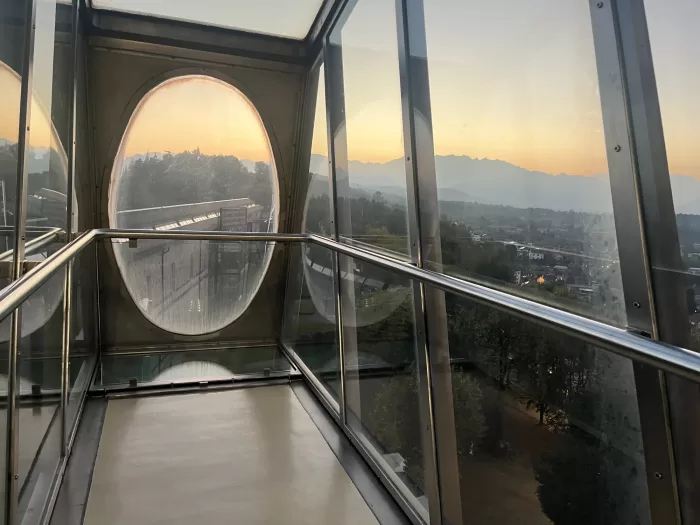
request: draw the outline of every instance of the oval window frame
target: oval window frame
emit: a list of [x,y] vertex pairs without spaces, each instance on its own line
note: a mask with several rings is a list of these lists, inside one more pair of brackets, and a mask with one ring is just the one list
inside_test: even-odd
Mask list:
[[[185,68],[160,74],[144,84],[130,99],[124,111],[117,141],[112,142],[111,153],[111,168],[105,173],[107,181],[103,195],[106,201],[105,214],[108,227],[115,228],[117,182],[121,176],[125,150],[130,131],[137,120],[140,111],[152,96],[167,85],[188,79],[198,79],[212,82],[230,90],[234,96],[239,96],[259,122],[270,154],[271,168],[272,211],[270,215],[272,226],[267,228],[267,232],[275,233],[279,232],[281,198],[280,191],[279,159],[278,148],[273,140],[274,136],[261,112],[251,96],[233,80],[213,70]],[[237,314],[229,316],[225,323],[214,326],[210,331],[186,332],[175,330],[158,322],[145,311],[135,296],[125,276],[121,259],[114,247],[110,249],[112,261],[120,275],[122,283],[132,303],[143,318],[154,327],[166,333],[183,338],[195,340],[214,335],[231,326],[246,313],[257,296],[268,274],[277,243],[271,242],[266,249],[266,254],[257,283],[251,290],[243,308]]]

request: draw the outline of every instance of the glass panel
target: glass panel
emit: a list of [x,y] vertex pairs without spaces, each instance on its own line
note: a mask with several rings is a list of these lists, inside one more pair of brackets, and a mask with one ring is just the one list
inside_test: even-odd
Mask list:
[[95,269],[95,246],[90,246],[83,251],[73,260],[72,269],[71,328],[69,354],[69,392],[66,410],[66,438],[69,439],[77,419],[80,403],[90,386],[91,377],[95,366],[97,345],[96,341],[95,324],[97,314],[95,300],[96,274]]
[[65,147],[68,143],[70,86],[73,68],[72,37],[72,4],[58,4],[53,0],[38,0],[36,7],[36,26],[33,63],[33,92],[30,127],[29,162],[29,173],[27,183],[27,229],[48,228],[66,228],[68,160]]
[[309,186],[305,201],[302,231],[330,237],[332,232],[331,225],[329,193],[329,171],[326,104],[325,97],[325,67],[321,64],[319,71],[318,89],[315,112],[309,173]]
[[167,385],[190,382],[230,380],[247,375],[262,375],[272,377],[286,377],[292,369],[289,362],[276,346],[229,349],[207,349],[188,351],[172,351],[165,353],[145,353],[126,355],[103,355],[101,359],[100,373],[96,383],[104,387],[126,386],[135,381],[137,385]]
[[361,442],[384,469],[398,488],[428,522],[428,502],[425,493],[425,465],[431,456],[423,447],[428,441],[422,431],[428,432],[429,426],[425,402],[427,398],[419,393],[419,371],[421,366],[417,359],[412,283],[408,280],[367,263],[341,256],[340,266],[343,307],[344,345],[346,380],[346,406],[348,423],[358,436]]
[[[665,337],[672,336],[672,343],[686,345],[700,352],[700,153],[697,146],[700,135],[696,125],[700,117],[700,64],[697,60],[700,47],[695,28],[700,18],[700,5],[695,2],[685,1],[668,3],[656,0],[644,0],[660,105],[676,222],[680,247],[681,265],[685,275],[686,308],[670,314],[687,317],[690,336],[686,333],[661,334]],[[680,284],[670,280],[665,268],[656,268],[655,278],[670,288]],[[665,230],[674,226],[665,222],[658,222],[658,227]]]
[[340,366],[337,340],[335,306],[335,286],[333,276],[333,253],[329,250],[313,244],[290,245],[291,272],[286,297],[283,331],[283,341],[287,348],[295,353],[321,382],[333,398],[338,402],[340,390]]
[[63,292],[65,269],[55,274],[25,301],[21,307],[22,324],[21,331],[20,354],[18,358],[18,379],[20,392],[18,452],[19,458],[19,521],[39,521],[60,460],[61,433],[60,400],[62,339],[63,325]]
[[506,0],[499,2],[427,0],[425,4],[427,46],[443,261],[445,271],[620,326],[626,325],[624,308],[593,43],[588,2],[575,2]]
[[[274,243],[256,242],[183,241],[141,239],[132,244],[126,239],[113,239],[107,242],[118,256],[131,301],[122,295],[120,283],[112,283],[104,292],[100,306],[102,319],[117,330],[133,322],[133,304],[149,320],[159,327],[171,327],[179,333],[198,334],[212,332],[216,327],[223,328],[244,314],[261,285],[265,261],[274,249]],[[143,344],[154,344],[151,339]]]
[[[344,123],[335,133],[339,232],[344,239],[362,246],[370,245],[394,256],[405,258],[408,253],[406,178],[405,172],[400,82],[397,45],[395,2],[391,0],[360,0],[344,25],[333,33],[331,41],[332,46],[341,46],[340,53],[334,52],[332,56],[342,55],[341,63],[326,66],[335,77],[340,70],[343,81],[344,99]],[[340,153],[347,146],[347,158]]]
[[[185,76],[165,81],[147,94],[138,105],[125,132],[113,167],[109,200],[110,226],[117,228],[143,228],[161,231],[184,230],[208,230],[240,232],[269,232],[277,230],[279,205],[277,174],[271,146],[260,116],[247,98],[235,88],[219,80],[203,76]],[[249,244],[184,243],[161,241],[134,250],[127,242],[112,244],[116,260],[129,291],[143,314],[161,329],[180,334],[197,335],[216,331],[235,321],[247,308],[258,291],[271,260],[273,245]],[[184,294],[177,304],[186,306],[181,315],[160,309],[155,305]],[[216,287],[201,291],[202,281],[212,282]]]
[[[16,202],[16,186],[18,162],[17,155],[17,146],[19,126],[19,116],[23,65],[24,37],[26,29],[26,0],[14,2],[0,2],[0,9],[0,253],[0,260],[11,261],[13,257],[14,235],[14,222]],[[0,288],[7,286],[10,282],[9,278],[3,277],[0,281]],[[5,476],[1,476],[0,487],[4,492]],[[0,504],[0,512],[4,512],[4,499]],[[0,389],[5,390],[6,385],[2,384]],[[2,323],[9,323],[9,319]],[[7,358],[4,354],[2,360]]]
[[115,10],[223,27],[298,39],[303,39],[307,34],[324,0],[257,0],[253,3],[248,0],[228,0],[224,2],[209,0],[194,3],[190,0],[151,0],[147,3],[140,0],[93,0],[92,5],[96,8]]
[[586,524],[650,524],[645,467],[633,369],[631,361],[536,324],[477,304],[451,294],[446,294],[447,326],[452,367],[451,380],[458,450],[464,523],[474,525],[499,523],[557,525]]

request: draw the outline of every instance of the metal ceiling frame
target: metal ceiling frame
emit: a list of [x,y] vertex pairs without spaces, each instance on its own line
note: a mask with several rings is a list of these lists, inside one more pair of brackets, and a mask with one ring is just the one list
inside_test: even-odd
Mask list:
[[323,42],[338,14],[348,0],[324,0],[305,38],[300,40],[240,30],[209,26],[201,24],[111,10],[97,9],[92,5],[92,0],[84,0],[84,13],[83,22],[86,28],[86,34],[91,37],[105,37],[120,40],[170,46],[200,51],[224,53],[269,61],[300,65],[310,69],[323,48]]

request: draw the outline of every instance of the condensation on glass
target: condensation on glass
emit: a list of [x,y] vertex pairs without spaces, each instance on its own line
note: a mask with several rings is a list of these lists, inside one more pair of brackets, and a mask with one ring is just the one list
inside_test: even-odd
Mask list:
[[[243,232],[276,232],[278,222],[278,182],[271,145],[260,116],[250,101],[233,86],[211,77],[192,75],[166,80],[146,94],[136,108],[128,124],[114,162],[109,193],[109,221],[111,227],[152,229],[157,231],[194,230]],[[235,321],[247,308],[257,293],[269,265],[274,245],[260,242],[168,241],[139,242],[135,247],[125,240],[112,243],[116,259],[128,290],[141,312],[152,322],[164,330],[180,334],[195,335],[216,331]]]
[[247,31],[297,39],[302,39],[307,35],[322,4],[322,0],[298,0],[294,1],[284,0],[229,0],[225,2],[210,0],[195,2],[188,0],[153,0],[146,2],[139,0],[94,0],[92,4],[95,8],[121,11]]
[[515,0],[496,2],[426,0],[425,16],[435,161],[438,189],[443,271],[623,327],[626,321],[610,188],[589,7],[588,2],[558,2],[550,0],[526,3]]

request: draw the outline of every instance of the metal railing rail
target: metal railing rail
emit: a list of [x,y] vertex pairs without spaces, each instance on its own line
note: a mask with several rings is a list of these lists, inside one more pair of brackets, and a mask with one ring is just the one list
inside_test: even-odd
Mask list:
[[[52,228],[39,236],[26,242],[24,256],[30,255],[39,251],[45,247],[57,241],[59,236],[64,231],[60,228]],[[12,261],[14,250],[11,249],[4,252],[0,253],[0,262],[7,261]]]
[[666,344],[628,331],[481,285],[446,275],[418,268],[408,263],[312,234],[225,232],[212,232],[188,230],[164,231],[129,229],[95,229],[84,233],[0,292],[0,319],[10,314],[41,285],[94,241],[104,239],[203,240],[230,242],[312,243],[344,255],[367,262],[448,292],[457,294],[484,305],[552,328],[609,351],[700,383],[700,354],[687,349]]

